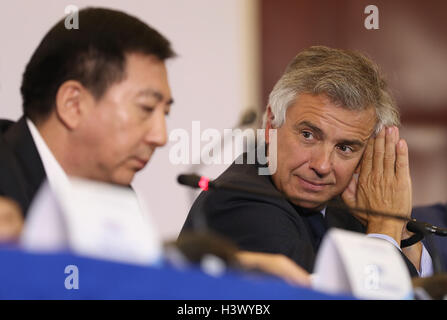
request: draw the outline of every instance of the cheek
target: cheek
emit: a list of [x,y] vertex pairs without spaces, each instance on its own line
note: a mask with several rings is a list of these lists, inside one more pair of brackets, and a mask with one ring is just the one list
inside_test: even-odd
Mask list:
[[102,123],[102,127],[99,131],[101,132],[94,138],[98,142],[97,149],[100,154],[101,162],[108,167],[114,167],[126,160],[129,156],[133,155],[132,152],[134,148],[135,140],[132,126],[127,126],[123,123],[114,122],[110,123]]
[[338,164],[334,167],[334,171],[336,179],[337,185],[338,187],[343,189],[346,188],[350,181],[355,171],[358,161],[356,160],[354,160],[349,161],[344,161]]
[[121,160],[130,156],[133,155],[134,151],[137,147],[140,140],[139,136],[130,128],[122,128],[116,132],[108,137],[108,141],[109,153],[113,154],[117,161]]
[[299,167],[304,163],[305,163],[310,156],[310,150],[302,146],[296,137],[290,134],[284,133],[281,129],[278,132],[277,145],[278,167],[280,167],[284,170],[289,172]]
[[115,156],[122,159],[124,157],[132,150],[133,150],[138,143],[141,139],[140,129],[141,125],[137,120],[135,115],[126,110],[119,110],[115,115],[112,121],[108,123],[108,131],[109,135],[107,138],[109,146],[115,153]]
[[304,170],[309,167],[305,165],[308,163],[311,158],[311,150],[309,149],[301,148],[297,147],[299,148],[289,150],[288,153],[287,158],[286,156],[285,161],[287,164],[288,169],[293,172],[294,171],[298,169],[303,170]]

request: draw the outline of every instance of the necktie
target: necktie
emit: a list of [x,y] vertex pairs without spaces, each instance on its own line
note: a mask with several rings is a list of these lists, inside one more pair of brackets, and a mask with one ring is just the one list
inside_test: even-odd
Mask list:
[[314,237],[314,247],[317,251],[324,236],[327,230],[326,224],[323,216],[321,212],[317,212],[315,211],[309,214],[306,214],[306,218],[309,224],[312,233]]

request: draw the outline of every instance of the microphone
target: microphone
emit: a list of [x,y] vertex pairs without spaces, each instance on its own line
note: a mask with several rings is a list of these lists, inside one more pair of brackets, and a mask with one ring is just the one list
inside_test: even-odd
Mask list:
[[204,190],[208,190],[208,187],[210,182],[208,178],[199,176],[195,174],[180,174],[177,178],[177,180],[179,184],[188,186],[196,188],[200,188]]
[[[421,287],[427,290],[431,297],[438,298],[438,294],[430,291],[433,284],[439,283],[441,278],[446,283],[446,277],[444,273],[439,252],[432,238],[432,235],[443,236],[447,236],[447,229],[443,228],[413,219],[389,213],[358,208],[352,208],[345,205],[332,205],[333,207],[348,210],[363,212],[370,214],[406,221],[408,230],[414,233],[410,238],[401,241],[401,249],[423,240],[426,235],[426,244],[431,251],[434,275],[429,278],[423,278],[422,282],[413,283],[414,288],[420,291]],[[285,199],[300,199],[296,197],[290,198],[279,192],[275,193],[240,186],[229,183],[215,182],[204,176],[200,176],[196,174],[181,174],[176,178],[180,184],[195,188],[199,188],[205,191],[211,189],[233,191]],[[222,254],[220,250],[218,256],[223,257],[228,265],[234,265],[234,246],[227,246],[228,243],[224,242],[226,248],[226,254]],[[199,215],[193,219],[201,222],[200,226],[195,222],[196,230],[209,232],[207,226],[205,217]],[[215,245],[209,245],[208,252],[216,253]],[[188,244],[195,248],[199,245],[190,240]],[[207,243],[211,244],[211,240],[205,239]],[[190,255],[189,251],[186,255]]]
[[[332,205],[332,207],[347,210],[357,211],[404,221],[408,222],[407,223],[406,229],[414,233],[410,238],[402,240],[400,246],[402,248],[408,247],[422,240],[427,236],[427,244],[432,250],[432,255],[433,269],[435,274],[441,274],[443,269],[439,253],[432,240],[431,235],[443,236],[447,236],[447,229],[438,227],[425,222],[422,222],[406,217],[379,211],[357,208],[353,208],[346,205]],[[206,177],[195,174],[180,174],[177,179],[180,184],[195,188],[199,188],[205,191],[211,189],[241,192],[251,194],[255,194],[263,196],[293,200],[303,200],[297,197],[288,197],[280,192],[274,193],[263,190],[259,190],[229,183],[218,183]],[[206,221],[204,216],[197,217],[196,226],[200,221],[202,229],[206,229]]]
[[[283,194],[279,192],[275,193],[270,192],[227,183],[217,183],[206,177],[195,174],[180,174],[177,179],[180,184],[195,188],[199,188],[205,191],[212,189],[218,189],[222,190],[242,192],[277,198],[282,198],[292,200],[303,200],[297,197],[287,197]],[[356,208],[349,207],[345,205],[333,205],[338,208],[355,211],[406,221],[407,223],[407,229],[416,234],[406,240],[402,240],[401,247],[407,247],[423,239],[425,234],[434,234],[440,236],[447,236],[447,229],[438,227],[425,222],[415,221],[417,220],[397,215],[384,212],[366,209]]]

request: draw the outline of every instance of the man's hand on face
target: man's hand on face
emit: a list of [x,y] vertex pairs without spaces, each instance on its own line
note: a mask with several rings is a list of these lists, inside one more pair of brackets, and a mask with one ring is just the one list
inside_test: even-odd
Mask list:
[[0,243],[16,241],[19,237],[21,233],[23,226],[23,216],[20,207],[13,201],[9,199],[4,197],[0,197]]
[[[349,185],[342,195],[343,200],[348,206],[375,211],[380,211],[410,218],[412,207],[412,189],[409,168],[408,147],[405,141],[399,138],[399,131],[397,127],[383,128],[376,137],[369,140],[360,165],[360,173],[357,181],[354,176]],[[404,221],[363,213],[353,213],[358,218],[367,225],[367,233],[378,233],[390,236],[400,243],[406,226]]]

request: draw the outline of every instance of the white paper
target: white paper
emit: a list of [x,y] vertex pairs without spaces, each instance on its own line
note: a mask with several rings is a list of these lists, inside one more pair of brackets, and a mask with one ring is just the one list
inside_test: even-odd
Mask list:
[[59,251],[69,248],[65,218],[56,196],[51,189],[48,181],[45,181],[40,188],[33,201],[29,209],[20,241],[23,247],[30,250],[44,252]]

